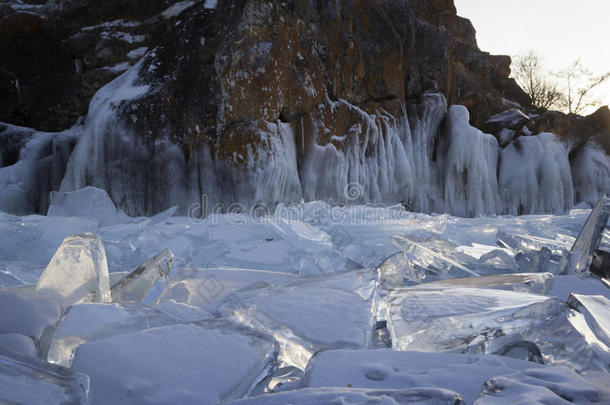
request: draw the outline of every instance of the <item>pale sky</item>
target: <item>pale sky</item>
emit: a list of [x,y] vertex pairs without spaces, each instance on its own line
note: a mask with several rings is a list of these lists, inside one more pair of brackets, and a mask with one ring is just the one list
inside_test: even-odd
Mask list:
[[[552,70],[558,70],[570,64],[579,57],[583,65],[599,75],[610,70],[610,0],[454,0],[459,15],[471,20],[477,32],[477,40],[480,48],[493,54],[515,55],[525,53],[531,49],[537,51],[544,59],[545,64]],[[599,94],[605,104],[610,104],[610,83],[606,82]]]

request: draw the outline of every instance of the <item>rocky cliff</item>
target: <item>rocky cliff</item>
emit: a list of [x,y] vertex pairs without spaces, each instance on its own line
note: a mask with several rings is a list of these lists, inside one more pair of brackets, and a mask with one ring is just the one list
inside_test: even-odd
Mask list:
[[[106,189],[119,206],[132,214],[150,214],[178,203],[184,211],[204,194],[210,203],[274,204],[327,198],[337,202],[403,202],[416,210],[446,211],[461,215],[563,211],[576,203],[567,145],[547,136],[536,138],[537,151],[526,159],[549,160],[542,168],[530,163],[535,185],[524,191],[508,173],[513,167],[501,158],[507,147],[468,125],[469,115],[458,109],[447,115],[447,105],[467,106],[473,126],[482,126],[490,116],[519,105],[527,107],[529,100],[510,77],[510,57],[490,55],[478,49],[472,24],[457,14],[452,0],[390,0],[290,1],[236,0],[168,2],[57,0],[26,9],[13,7],[0,19],[0,30],[35,45],[20,48],[18,40],[0,41],[0,54],[16,55],[7,62],[0,62],[0,85],[9,94],[0,105],[0,120],[47,130],[67,129],[85,110],[85,100],[93,96],[83,125],[71,129],[79,139],[60,183],[64,191],[92,185]],[[557,201],[542,201],[536,196],[550,178]],[[607,184],[603,181],[586,195],[593,199]],[[36,150],[31,160],[55,154]],[[19,183],[14,172],[4,187]],[[37,186],[37,196],[46,192],[46,184]],[[129,69],[99,90],[100,85],[124,71]],[[12,126],[3,133],[16,137]],[[14,203],[5,202],[4,209],[16,208]],[[524,158],[516,144],[516,159]]]

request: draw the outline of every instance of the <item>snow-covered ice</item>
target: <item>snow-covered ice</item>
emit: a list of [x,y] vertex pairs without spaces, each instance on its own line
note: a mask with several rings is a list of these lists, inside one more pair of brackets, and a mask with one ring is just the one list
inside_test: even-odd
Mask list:
[[92,404],[140,404],[159,403],[194,404],[217,404],[223,401],[240,398],[248,394],[274,361],[275,352],[273,339],[245,329],[240,329],[222,320],[212,320],[191,324],[185,324],[154,328],[83,344],[79,347],[74,359],[73,368],[91,376],[91,390]]
[[532,368],[539,368],[537,364],[500,356],[442,353],[426,353],[414,351],[397,352],[387,349],[382,350],[331,350],[318,353],[311,361],[303,379],[303,385],[307,387],[344,387],[350,385],[357,388],[396,389],[423,387],[448,389],[457,392],[468,404],[472,404],[478,396],[485,381],[492,375],[505,375]]
[[481,396],[475,401],[475,405],[497,405],[510,403],[540,405],[577,403],[578,404],[600,404],[610,402],[610,391],[607,386],[597,386],[592,384],[573,371],[566,367],[551,367],[525,370],[521,372],[505,376],[492,378],[486,382]]

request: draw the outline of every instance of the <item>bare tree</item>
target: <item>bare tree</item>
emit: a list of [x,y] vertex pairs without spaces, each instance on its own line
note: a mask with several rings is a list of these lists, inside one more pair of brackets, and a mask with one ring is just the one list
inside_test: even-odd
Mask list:
[[556,104],[560,99],[562,94],[557,85],[551,80],[550,76],[543,66],[542,58],[535,51],[531,50],[527,54],[519,55],[514,58],[513,69],[513,75],[520,86],[530,97],[534,107],[539,108],[548,109]]
[[588,107],[594,107],[600,104],[600,100],[593,95],[593,90],[610,78],[610,71],[604,74],[599,76],[594,75],[591,71],[582,66],[580,60],[576,60],[570,66],[555,75],[565,82],[565,90],[563,95],[558,101],[558,106],[569,113],[578,114]]

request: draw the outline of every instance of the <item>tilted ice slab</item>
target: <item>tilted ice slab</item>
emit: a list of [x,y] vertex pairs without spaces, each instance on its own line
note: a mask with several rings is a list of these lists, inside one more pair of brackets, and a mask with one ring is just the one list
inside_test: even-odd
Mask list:
[[571,294],[567,304],[576,310],[579,314],[572,313],[572,315],[569,319],[571,324],[600,355],[610,360],[610,300],[603,296],[599,296],[575,294]]
[[468,278],[452,279],[422,284],[415,287],[424,289],[429,288],[435,289],[442,288],[460,287],[494,289],[547,295],[552,291],[554,276],[550,273],[524,273],[522,274],[503,274],[488,276]]
[[[417,280],[412,281],[428,281],[460,277],[478,277],[480,274],[461,263],[467,263],[472,264],[476,261],[472,258],[468,258],[467,255],[454,251],[438,252],[427,246],[425,241],[419,241],[409,237],[394,236],[391,241],[404,252],[411,262],[425,270],[424,274],[420,275]],[[437,241],[439,242],[450,245],[450,243],[445,241]]]
[[173,260],[173,254],[169,249],[165,249],[141,265],[111,287],[112,302],[129,303],[139,303],[145,300],[153,287],[161,280],[168,278]]
[[485,381],[492,376],[511,374],[526,369],[538,367],[534,363],[493,355],[479,355],[444,353],[427,353],[411,351],[398,352],[387,349],[380,350],[332,350],[317,353],[310,362],[302,382],[305,387],[339,387],[352,386],[357,388],[400,389],[420,387],[443,388],[457,392],[467,404],[472,404],[478,396]]
[[275,358],[274,340],[250,330],[236,327],[223,320],[201,321],[197,324],[184,324],[155,328],[84,344],[78,348],[72,368],[90,374],[92,383],[91,387],[92,405],[103,404],[138,404],[161,403],[188,404],[217,404],[227,400],[240,398],[248,394],[256,383],[265,375]]
[[274,286],[296,280],[297,276],[293,274],[260,270],[227,268],[212,268],[208,269],[190,268],[178,271],[174,278],[185,278],[173,282],[165,289],[156,302],[165,302],[169,300],[173,300],[202,308],[213,313],[217,312],[218,307],[224,298],[233,292],[251,286],[263,285]]
[[397,350],[439,351],[464,350],[469,347],[479,346],[485,351],[486,343],[499,336],[526,331],[541,325],[544,321],[560,314],[563,308],[558,299],[537,295],[510,291],[467,288],[452,288],[427,289],[419,288],[403,288],[390,291],[387,298],[388,318],[388,326],[392,339],[392,347]]
[[83,301],[104,302],[110,302],[111,298],[109,286],[108,270],[105,251],[102,243],[98,237],[91,233],[87,233],[68,236],[62,243],[41,276],[36,286],[36,290],[56,293],[60,301],[64,307]]
[[228,403],[227,405],[294,405],[363,404],[397,405],[410,404],[433,405],[465,405],[458,394],[447,390],[427,388],[401,389],[371,389],[335,387],[322,387],[320,388],[308,388],[259,396]]
[[545,248],[549,249],[553,255],[564,256],[576,239],[566,235],[557,235],[554,239],[504,232],[506,231],[498,231],[496,235],[497,243],[516,252],[522,252],[528,257],[533,257],[541,250]]
[[475,401],[475,405],[498,405],[513,404],[566,405],[571,403],[580,404],[601,404],[610,402],[610,391],[607,386],[597,386],[590,383],[584,378],[567,367],[544,367],[526,370],[513,374],[491,378],[486,382],[480,397]]
[[0,403],[13,404],[44,405],[52,404],[89,405],[89,376],[63,367],[50,364],[38,359],[22,355],[0,348]]
[[125,215],[120,215],[111,199],[104,190],[92,187],[87,187],[70,192],[64,192],[52,191],[50,195],[50,205],[47,212],[47,216],[71,216],[90,217],[99,222],[100,226],[108,226],[120,224],[129,218]]
[[610,195],[605,195],[595,206],[577,238],[568,255],[564,256],[560,264],[559,270],[560,274],[571,274],[588,273],[593,259],[593,254],[600,244],[603,234],[604,229],[607,225],[610,214]]
[[366,348],[371,345],[375,312],[375,302],[376,276],[373,270],[367,269],[301,280],[273,288],[263,288],[237,292],[226,298],[219,310],[222,314],[244,324],[274,336],[280,345],[280,360],[289,365],[304,369],[311,356],[316,352],[323,349],[344,348]]
[[151,328],[179,323],[179,319],[166,313],[150,307],[135,305],[124,306],[117,304],[91,304],[73,305],[63,318],[61,323],[52,338],[47,356],[47,361],[67,367],[71,366],[76,349],[82,344],[114,336]]

